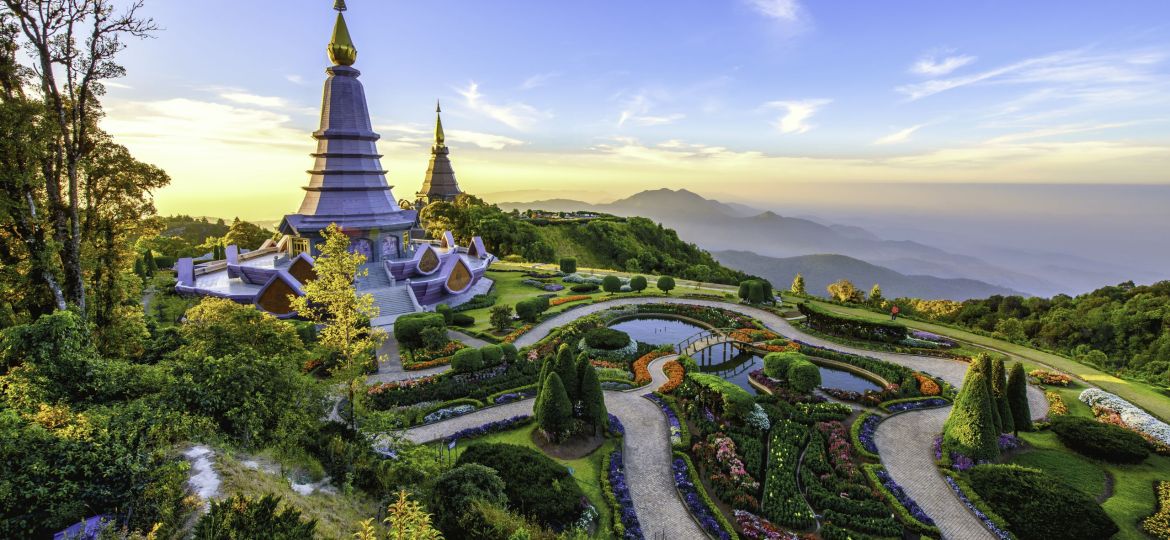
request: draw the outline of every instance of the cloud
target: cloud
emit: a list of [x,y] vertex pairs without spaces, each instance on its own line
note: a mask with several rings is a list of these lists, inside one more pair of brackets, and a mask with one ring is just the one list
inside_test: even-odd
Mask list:
[[924,56],[918,60],[911,66],[910,71],[917,74],[931,76],[940,76],[949,74],[955,70],[976,60],[976,56],[964,55],[939,57],[933,54]]
[[295,84],[301,85],[305,83],[305,80],[302,75],[290,74],[289,75],[285,75],[285,79]]
[[110,80],[104,80],[100,82],[104,86],[109,88],[126,89],[133,89],[133,87],[127,84],[114,81]]
[[1061,125],[1027,131],[1002,135],[985,141],[984,145],[1000,145],[1029,140],[1040,139],[1051,137],[1127,127],[1137,124],[1137,122],[1119,122],[1117,123],[1095,124]]
[[[662,115],[650,115],[650,111],[656,106],[657,100],[649,96],[650,92],[644,91],[633,96],[625,101],[617,123],[619,127],[628,124],[640,126],[657,126],[671,124],[685,118],[685,114],[679,113],[674,113]],[[659,92],[660,97],[665,95]]]
[[551,80],[560,76],[560,72],[550,72],[546,73],[536,74],[529,77],[524,80],[518,88],[522,90],[530,90],[547,84]]
[[599,144],[593,147],[593,151],[620,159],[624,161],[647,162],[677,166],[683,161],[720,162],[724,163],[749,161],[766,157],[763,153],[754,151],[736,151],[720,146],[690,143],[676,139],[672,139],[653,145],[645,145],[634,137],[616,136],[608,138],[606,143]]
[[478,83],[471,81],[466,89],[455,89],[458,93],[464,97],[467,108],[479,114],[493,119],[514,129],[522,131],[528,130],[541,121],[552,117],[551,113],[539,110],[527,104],[516,102],[503,105],[488,101],[479,91]]
[[502,135],[462,130],[445,130],[446,138],[449,143],[459,143],[464,142],[472,144],[479,147],[494,150],[502,150],[509,147],[524,145],[524,141]]
[[776,121],[776,127],[783,133],[797,134],[804,133],[815,127],[807,122],[821,107],[831,103],[831,99],[809,99],[796,101],[774,101],[765,103],[765,108],[780,108],[786,112]]
[[802,10],[797,0],[747,0],[748,4],[759,13],[765,16],[775,19],[788,22],[794,22],[799,18]]
[[927,124],[918,124],[892,133],[875,140],[873,144],[880,145],[894,144],[904,142],[910,139],[911,135],[926,125]]
[[232,102],[247,105],[252,105],[269,108],[282,108],[290,106],[289,102],[284,98],[273,96],[264,96],[253,94],[243,91],[222,91],[218,95],[222,98]]

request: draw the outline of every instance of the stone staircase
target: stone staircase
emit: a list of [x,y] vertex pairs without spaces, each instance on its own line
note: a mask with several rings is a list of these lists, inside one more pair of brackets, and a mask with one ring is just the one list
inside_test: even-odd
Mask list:
[[356,285],[359,292],[371,292],[372,290],[390,287],[393,286],[381,264],[364,264],[363,269],[367,270],[367,275],[358,279]]
[[379,309],[379,316],[371,320],[371,326],[382,326],[392,324],[400,315],[415,312],[415,306],[410,295],[409,286],[402,285],[400,286],[387,286],[374,289],[361,290],[362,293],[371,294],[374,298],[374,303]]

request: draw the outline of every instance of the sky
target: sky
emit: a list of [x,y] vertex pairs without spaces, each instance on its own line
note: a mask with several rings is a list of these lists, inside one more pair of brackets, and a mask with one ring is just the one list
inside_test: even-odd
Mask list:
[[[346,15],[385,166],[397,199],[412,197],[425,175],[436,99],[442,101],[448,146],[461,186],[470,193],[567,193],[597,201],[658,187],[685,188],[716,198],[781,207],[791,194],[813,192],[825,201],[849,199],[854,184],[1042,184],[1170,184],[1170,3],[1161,0],[1115,2],[1077,1],[866,2],[787,0],[537,2],[457,0],[434,2],[349,0]],[[173,183],[155,195],[159,212],[266,220],[296,211],[307,181],[327,60],[325,52],[335,17],[331,0],[177,1],[149,0],[142,10],[163,28],[151,39],[132,42],[120,58],[129,75],[108,84],[103,126],[140,159],[167,169]]]

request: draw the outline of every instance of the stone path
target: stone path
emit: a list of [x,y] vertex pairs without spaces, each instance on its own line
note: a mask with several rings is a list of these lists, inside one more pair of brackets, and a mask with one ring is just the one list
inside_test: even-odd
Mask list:
[[[605,400],[608,411],[620,419],[626,431],[623,448],[627,479],[632,498],[644,532],[648,538],[697,539],[706,537],[691,517],[688,510],[677,494],[673,478],[669,430],[663,414],[655,404],[641,397],[665,383],[667,378],[662,369],[663,364],[675,356],[658,358],[649,367],[653,381],[647,386],[623,392],[605,391]],[[478,412],[448,420],[407,430],[404,437],[418,443],[436,440],[463,429],[522,414],[531,414],[533,401],[525,400],[482,410]]]

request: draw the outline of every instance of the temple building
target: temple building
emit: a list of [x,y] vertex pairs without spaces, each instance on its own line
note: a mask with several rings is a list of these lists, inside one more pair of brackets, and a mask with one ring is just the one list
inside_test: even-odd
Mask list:
[[322,233],[331,224],[337,224],[350,239],[350,250],[365,255],[367,275],[356,283],[359,294],[372,294],[381,314],[370,322],[375,325],[391,324],[400,314],[429,309],[441,302],[456,304],[477,293],[476,286],[494,259],[477,236],[465,247],[457,246],[450,231],[437,240],[412,240],[411,233],[418,221],[418,209],[432,202],[453,200],[460,192],[450,162],[438,109],[430,163],[422,189],[417,194],[416,209],[403,208],[396,203],[375,143],[381,137],[373,131],[364,90],[358,79],[360,72],[352,67],[358,57],[344,18],[345,0],[336,0],[334,7],[338,12],[327,54],[333,65],[326,69],[319,129],[311,133],[317,144],[308,185],[303,187],[304,196],[297,213],[285,215],[278,227],[283,236],[249,252],[228,245],[225,259],[196,264],[190,257],[177,261],[177,289],[179,293],[222,297],[250,304],[281,317],[294,317],[290,297],[304,294],[303,285],[316,277],[314,260],[323,241]]

